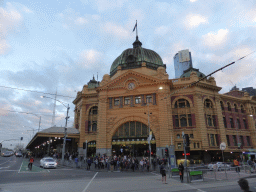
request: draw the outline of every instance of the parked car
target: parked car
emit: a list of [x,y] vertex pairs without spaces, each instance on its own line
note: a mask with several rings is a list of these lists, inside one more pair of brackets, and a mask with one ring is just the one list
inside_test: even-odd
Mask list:
[[212,170],[215,169],[219,171],[224,170],[225,170],[225,167],[228,171],[229,170],[231,169],[231,165],[226,163],[220,162],[215,162],[217,163],[212,163],[208,164],[208,169]]
[[6,151],[2,153],[2,156],[5,157],[9,157],[13,155],[13,152],[9,151]]
[[50,157],[46,157],[40,160],[40,167],[43,167],[44,169],[47,168],[56,168],[57,167],[57,163],[56,160]]
[[15,155],[17,157],[22,157],[22,153],[20,152],[16,152]]

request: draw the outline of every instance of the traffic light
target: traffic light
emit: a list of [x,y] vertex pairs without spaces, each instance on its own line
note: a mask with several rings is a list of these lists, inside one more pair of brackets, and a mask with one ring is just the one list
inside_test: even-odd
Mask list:
[[165,156],[168,157],[169,157],[169,153],[168,148],[165,148]]
[[188,153],[190,153],[190,147],[186,146],[185,148],[185,152]]
[[23,138],[22,136],[20,140],[23,140]]
[[86,142],[83,142],[83,149],[86,149]]
[[186,145],[185,146],[189,147],[190,145],[189,135],[187,134],[185,134],[185,143]]

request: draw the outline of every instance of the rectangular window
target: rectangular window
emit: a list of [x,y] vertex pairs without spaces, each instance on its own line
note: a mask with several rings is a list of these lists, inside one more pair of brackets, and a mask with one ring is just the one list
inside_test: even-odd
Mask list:
[[153,100],[152,95],[147,95],[146,98],[146,102],[148,103],[152,103]]
[[226,135],[226,138],[228,146],[230,146],[230,144],[229,135]]
[[114,105],[117,106],[121,103],[120,102],[119,98],[115,98],[114,101]]
[[190,138],[194,138],[193,134],[190,134],[189,138],[190,136]]
[[216,127],[216,118],[214,114],[212,117],[213,122],[213,126]]
[[141,96],[136,96],[135,99],[135,104],[140,104],[141,102]]
[[247,147],[248,146],[252,145],[250,143],[250,137],[248,136],[246,136],[247,143]]
[[241,128],[240,121],[241,120],[237,119],[237,126],[239,130]]
[[212,119],[211,115],[207,115],[207,122],[208,126],[212,126]]
[[194,143],[194,148],[196,148],[196,143]]
[[231,128],[234,128],[234,125],[233,118],[230,118],[230,122]]
[[179,120],[178,115],[175,115],[175,127],[179,127]]
[[233,140],[234,146],[237,146],[237,140],[236,135],[231,136],[233,137]]
[[245,119],[243,119],[243,121],[245,129],[247,129],[247,124]]
[[124,100],[124,104],[126,105],[130,105],[130,97],[125,97]]
[[223,119],[224,127],[227,128],[227,126],[226,117],[223,117]]
[[209,135],[210,139],[210,146],[215,146],[215,138],[214,134],[211,134]]
[[244,143],[243,136],[239,136],[239,140],[240,139],[239,141],[243,147],[244,145]]
[[95,132],[97,131],[97,121],[93,121],[92,127],[92,131]]
[[181,127],[187,127],[187,122],[186,115],[180,115],[180,123]]
[[200,144],[198,142],[197,144],[197,148],[200,148]]
[[88,132],[92,131],[91,130],[91,121],[88,121]]
[[189,126],[192,126],[192,121],[191,114],[188,114],[188,122]]
[[181,149],[182,147],[181,143],[178,143],[177,146],[178,149]]

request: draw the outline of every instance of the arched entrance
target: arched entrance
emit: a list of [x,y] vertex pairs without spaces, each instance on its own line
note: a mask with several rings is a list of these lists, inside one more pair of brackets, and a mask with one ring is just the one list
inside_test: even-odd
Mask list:
[[94,157],[96,153],[96,141],[92,141],[88,142],[88,147],[87,156],[90,157]]
[[[120,126],[119,127],[115,133],[112,138],[112,154],[119,155],[128,155],[137,157],[138,156],[149,156],[149,146],[148,142],[149,132],[148,126],[140,122],[135,121],[131,121],[125,123]],[[152,136],[151,145],[151,155],[155,155],[156,151],[156,143],[154,134],[150,131]]]

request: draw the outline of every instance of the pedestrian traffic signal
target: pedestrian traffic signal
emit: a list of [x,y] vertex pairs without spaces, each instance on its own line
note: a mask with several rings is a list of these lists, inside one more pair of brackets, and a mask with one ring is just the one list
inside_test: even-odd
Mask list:
[[83,142],[83,149],[86,149],[86,142]]
[[169,157],[169,153],[168,148],[165,148],[165,156],[168,157]]
[[186,145],[185,146],[189,147],[190,145],[189,135],[187,134],[185,134],[185,143]]
[[186,146],[185,148],[185,152],[188,153],[190,153],[190,147]]

